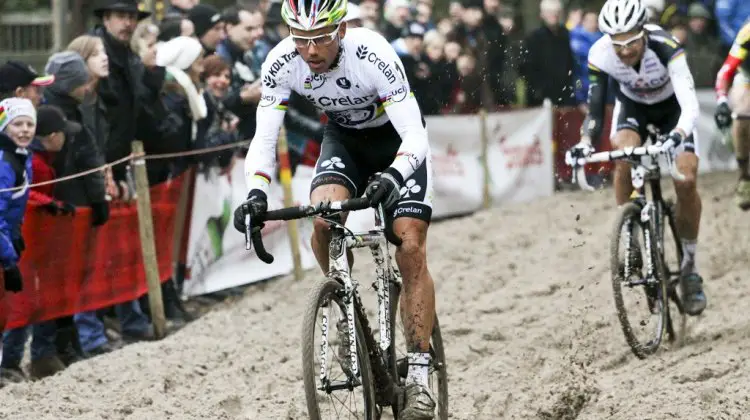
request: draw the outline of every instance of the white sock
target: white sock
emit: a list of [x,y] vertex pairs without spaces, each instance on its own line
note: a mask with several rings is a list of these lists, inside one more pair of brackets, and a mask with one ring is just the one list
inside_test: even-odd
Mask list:
[[686,274],[697,273],[697,266],[695,258],[696,251],[697,245],[697,240],[691,240],[681,239],[682,248],[683,252],[683,259],[681,267],[681,271]]
[[410,353],[407,354],[408,360],[408,373],[406,383],[417,383],[427,387],[429,386],[428,380],[429,374],[429,366],[431,359],[431,355],[428,353]]

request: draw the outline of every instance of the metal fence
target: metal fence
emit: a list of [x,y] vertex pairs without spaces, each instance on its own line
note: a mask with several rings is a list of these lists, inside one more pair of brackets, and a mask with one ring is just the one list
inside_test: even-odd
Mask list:
[[9,59],[21,60],[39,69],[43,67],[48,57],[53,51],[55,47],[52,13],[48,10],[38,10],[31,13],[3,13],[0,17],[0,58],[3,62]]

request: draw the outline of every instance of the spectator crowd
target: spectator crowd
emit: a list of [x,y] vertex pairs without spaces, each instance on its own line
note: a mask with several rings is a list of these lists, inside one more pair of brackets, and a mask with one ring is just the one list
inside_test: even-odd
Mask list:
[[[105,166],[129,156],[133,139],[143,140],[146,154],[176,153],[236,144],[233,148],[185,157],[148,161],[148,178],[151,185],[167,182],[189,169],[228,171],[245,152],[256,128],[255,111],[261,97],[260,68],[268,52],[290,33],[281,16],[281,3],[273,0],[239,0],[235,6],[220,11],[207,1],[171,0],[160,22],[150,19],[150,13],[140,10],[136,0],[103,0],[94,11],[97,23],[91,31],[74,39],[65,50],[52,55],[41,73],[24,63],[11,60],[0,67],[0,189],[37,183]],[[598,30],[598,12],[555,0],[540,0],[541,26],[524,32],[518,12],[501,0],[451,0],[445,18],[433,16],[433,0],[350,0],[346,20],[350,27],[361,26],[381,32],[399,54],[423,114],[460,113],[518,105],[539,106],[548,97],[555,106],[585,107],[588,86],[587,57],[589,48],[602,35]],[[81,359],[109,352],[127,343],[154,338],[145,300],[134,300],[103,311],[91,311],[4,332],[0,373],[1,380],[20,381],[28,379],[21,363],[27,336],[32,335],[30,377],[36,379],[54,374]],[[112,200],[130,201],[135,191],[127,161],[67,182],[36,187],[24,194],[0,192],[3,217],[1,251],[7,289],[17,291],[23,284],[17,265],[25,246],[18,227],[27,200],[58,217],[69,217],[81,208],[89,208],[94,227],[107,223]],[[650,20],[665,27],[686,46],[689,63],[698,87],[711,87],[737,30],[750,14],[742,1],[643,1],[649,5]],[[293,168],[300,162],[315,162],[326,118],[301,95],[291,97],[285,123]],[[168,318],[179,324],[191,319],[178,300],[179,278],[162,286]],[[119,322],[120,338],[108,335],[104,320],[111,317]]]

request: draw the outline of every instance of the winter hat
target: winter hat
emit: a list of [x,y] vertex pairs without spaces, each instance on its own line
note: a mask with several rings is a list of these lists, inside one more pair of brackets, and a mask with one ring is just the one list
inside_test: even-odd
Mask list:
[[424,25],[416,21],[412,21],[407,23],[402,30],[402,35],[401,33],[402,38],[412,37],[417,38],[423,38],[427,30]]
[[198,40],[192,37],[180,36],[157,45],[156,58],[156,64],[161,67],[175,67],[181,70],[187,70],[199,57],[202,52],[202,45]]
[[55,76],[55,81],[50,87],[51,90],[61,93],[68,94],[77,88],[89,82],[90,76],[85,60],[77,52],[69,51],[66,51],[54,54],[49,58],[45,68],[46,72]]
[[59,107],[52,105],[43,105],[39,107],[37,114],[37,119],[36,136],[46,136],[56,132],[62,132],[66,134],[75,134],[81,131],[82,127],[80,123],[68,120],[64,113]]
[[209,31],[223,19],[219,10],[212,6],[205,4],[198,4],[189,10],[188,17],[194,24],[196,37],[200,38]]
[[30,117],[36,124],[36,111],[31,101],[24,98],[13,97],[0,101],[0,132],[2,132],[15,118],[23,116]]

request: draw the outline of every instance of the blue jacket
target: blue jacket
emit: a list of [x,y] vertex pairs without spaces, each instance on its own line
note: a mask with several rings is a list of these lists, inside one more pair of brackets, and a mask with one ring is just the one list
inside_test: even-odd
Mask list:
[[0,192],[0,262],[4,268],[16,265],[20,256],[16,249],[21,240],[21,226],[29,194],[28,186],[32,179],[32,159],[27,149],[18,148],[12,140],[5,133],[0,133],[0,189],[4,189],[23,186],[22,190]]
[[600,32],[593,33],[585,31],[581,25],[570,30],[570,39],[571,49],[573,53],[575,62],[575,73],[574,78],[576,82],[576,97],[578,103],[586,103],[587,99],[589,82],[588,77],[588,53],[591,47],[603,34]]
[[722,44],[728,46],[733,43],[739,31],[743,25],[750,17],[750,1],[746,0],[717,0],[715,8],[715,13],[719,26]]

